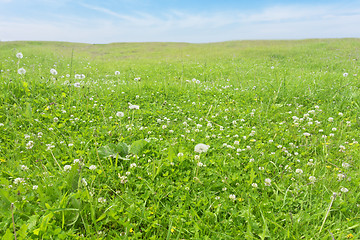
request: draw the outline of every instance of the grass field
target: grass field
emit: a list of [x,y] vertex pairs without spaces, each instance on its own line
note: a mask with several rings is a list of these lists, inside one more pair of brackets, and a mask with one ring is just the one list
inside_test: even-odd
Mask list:
[[360,235],[360,144],[360,105],[360,39],[315,39],[294,41],[237,41],[203,44],[173,43],[116,43],[103,45],[54,42],[0,42],[0,235],[4,239],[358,239]]

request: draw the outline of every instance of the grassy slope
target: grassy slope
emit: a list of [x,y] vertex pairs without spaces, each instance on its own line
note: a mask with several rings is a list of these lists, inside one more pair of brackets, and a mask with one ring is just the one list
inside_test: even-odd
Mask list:
[[0,51],[4,54],[15,51],[15,49],[23,51],[25,55],[34,53],[39,54],[47,54],[52,53],[59,56],[70,58],[73,49],[75,56],[88,58],[92,60],[96,59],[104,61],[122,61],[128,59],[139,59],[143,60],[150,59],[165,59],[169,61],[178,60],[184,60],[198,58],[202,59],[207,58],[229,57],[230,56],[235,57],[239,56],[246,57],[263,57],[261,56],[277,53],[284,56],[289,53],[296,54],[302,51],[308,52],[312,52],[318,49],[332,51],[345,47],[350,51],[359,46],[360,39],[310,39],[308,40],[299,40],[287,41],[283,40],[263,41],[233,41],[214,43],[199,44],[181,43],[122,43],[100,44],[90,44],[59,42],[36,42],[32,41],[24,42],[0,42]]
[[[6,171],[1,174],[3,185],[11,184],[12,180],[5,172],[9,171],[15,177],[27,177],[26,172],[20,170],[20,164],[31,164],[32,183],[40,185],[39,192],[48,191],[39,198],[29,189],[19,187],[31,204],[21,206],[20,196],[10,190],[13,199],[19,199],[15,206],[26,213],[16,212],[16,221],[26,223],[32,213],[45,223],[45,214],[51,214],[47,204],[56,209],[67,205],[58,199],[71,199],[63,180],[64,173],[51,165],[52,157],[38,141],[31,153],[25,149],[24,134],[44,132],[43,143],[58,142],[63,139],[75,143],[76,151],[65,145],[53,150],[61,165],[72,164],[73,159],[81,157],[87,165],[83,176],[90,182],[89,166],[96,163],[96,146],[82,147],[81,142],[99,142],[101,146],[120,139],[128,143],[148,136],[139,130],[138,126],[148,126],[153,133],[150,137],[165,136],[166,140],[157,142],[159,150],[170,146],[172,137],[155,121],[159,118],[179,118],[179,122],[169,124],[168,128],[174,128],[176,135],[185,134],[181,123],[189,118],[199,119],[212,110],[209,116],[219,114],[211,120],[227,127],[222,140],[206,139],[207,131],[189,136],[199,142],[209,141],[212,150],[203,161],[214,161],[198,175],[203,184],[191,180],[194,174],[186,174],[186,168],[192,170],[193,144],[189,139],[181,140],[181,146],[188,153],[186,162],[176,162],[176,172],[166,176],[159,176],[152,180],[139,168],[137,174],[148,181],[148,186],[134,178],[129,182],[125,193],[115,198],[109,189],[116,189],[120,186],[117,169],[105,165],[106,174],[97,175],[93,183],[95,193],[93,203],[88,203],[86,196],[74,197],[83,201],[84,220],[74,223],[74,232],[82,232],[85,225],[87,235],[101,230],[112,236],[133,228],[136,233],[148,229],[142,236],[164,238],[170,234],[171,224],[177,227],[176,235],[187,238],[208,236],[226,239],[247,235],[257,239],[297,239],[314,237],[319,231],[333,191],[338,191],[343,185],[351,191],[336,200],[320,237],[330,239],[329,231],[338,239],[358,229],[358,166],[358,144],[347,145],[345,155],[338,150],[340,145],[358,138],[359,121],[357,116],[360,100],[358,77],[353,75],[359,73],[360,39],[315,39],[295,41],[240,41],[205,44],[167,43],[119,43],[100,45],[54,42],[0,42],[0,61],[7,70],[0,76],[6,81],[17,79],[15,54],[20,51],[25,55],[20,64],[28,71],[24,78],[29,84],[29,92],[22,86],[2,85],[0,96],[2,104],[0,121],[10,126],[3,136],[1,157],[7,160]],[[312,118],[321,121],[326,134],[337,128],[334,140],[330,140],[329,155],[324,154],[323,140],[316,126],[303,123],[302,128],[296,128],[292,122],[291,115],[302,117],[316,105],[322,109]],[[227,135],[239,134],[242,148],[252,145],[254,151],[244,152],[233,160],[229,160],[227,153],[235,154],[221,146]],[[84,87],[74,90],[59,76],[74,72],[85,73]],[[343,161],[350,162],[354,167],[344,171],[353,181],[337,181],[338,170],[328,168],[326,160],[341,167]],[[290,149],[290,142],[295,142],[301,163],[287,157],[275,144],[280,144]],[[39,178],[42,169],[37,171],[35,159],[42,159],[56,180]],[[107,119],[114,116],[117,111],[123,111],[134,119],[126,118],[120,128]],[[166,165],[167,155],[158,150],[153,158],[164,163],[162,174],[173,168]],[[286,164],[305,170],[302,178],[279,167]],[[245,142],[241,138],[252,131],[252,125],[257,127],[256,143]],[[211,202],[217,194],[221,195],[221,210],[214,215]],[[1,233],[10,230],[11,219],[8,214],[0,224]],[[259,187],[258,192],[249,187],[251,171],[256,174]],[[183,80],[197,78],[211,90],[188,84]],[[232,126],[231,120],[246,119],[243,130]],[[301,137],[305,129],[313,134],[311,146]],[[248,162],[253,157],[268,171],[262,172]],[[57,132],[52,135],[44,127],[61,127],[66,138]],[[145,169],[153,169],[147,157],[136,163]],[[106,210],[106,218],[98,222],[86,220],[89,211],[96,220]],[[141,111],[133,113],[128,109],[128,102],[140,105]],[[233,205],[228,196],[231,192],[244,199]],[[53,81],[48,71],[55,66],[59,73],[57,81]],[[183,112],[177,112],[162,103],[166,102],[182,107]],[[262,185],[265,176],[273,179],[272,189]],[[96,202],[99,196],[105,196],[109,201],[102,207]],[[184,186],[189,183],[191,191],[175,188],[174,182]],[[73,115],[87,122],[72,125]],[[310,175],[318,178],[316,185],[307,184]],[[40,186],[47,181],[53,181],[54,189]],[[315,159],[316,167],[312,168],[305,163],[309,159]],[[124,199],[131,203],[137,198],[136,208],[118,199]],[[134,124],[134,128],[130,135],[124,125]],[[139,76],[144,80],[140,84],[132,80]],[[167,196],[173,192],[174,197],[157,199],[157,196]],[[252,108],[256,110],[255,118],[249,117]],[[97,100],[100,107],[93,106],[92,97]],[[74,54],[72,69],[67,65],[71,63],[72,50]],[[59,227],[60,219],[49,226]],[[335,117],[334,123],[330,124],[327,117]],[[122,75],[114,76],[114,70],[120,70]],[[72,212],[68,212],[67,223],[71,221]],[[59,124],[52,121],[55,116],[60,118]],[[274,144],[267,144],[269,138],[274,138]],[[337,116],[339,112],[344,113],[344,120]],[[345,125],[349,119],[352,126],[348,129]],[[212,134],[222,134],[215,127]],[[33,118],[41,118],[41,123],[34,122]],[[195,120],[206,127],[206,121]],[[276,166],[269,165],[269,159],[275,162]],[[347,78],[342,77],[344,72],[350,73]],[[117,206],[109,210],[107,204]],[[274,156],[262,153],[276,152]],[[154,197],[151,188],[159,194]],[[230,191],[224,192],[222,187],[227,187]],[[230,179],[222,183],[224,176]],[[23,149],[23,153],[12,149]],[[227,143],[233,144],[234,138]],[[155,207],[156,214],[151,213]]]

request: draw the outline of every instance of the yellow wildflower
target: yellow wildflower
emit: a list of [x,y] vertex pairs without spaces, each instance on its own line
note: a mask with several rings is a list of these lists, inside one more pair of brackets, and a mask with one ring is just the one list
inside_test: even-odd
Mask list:
[[354,237],[353,234],[352,235],[351,233],[347,235],[346,238],[349,239],[353,238]]

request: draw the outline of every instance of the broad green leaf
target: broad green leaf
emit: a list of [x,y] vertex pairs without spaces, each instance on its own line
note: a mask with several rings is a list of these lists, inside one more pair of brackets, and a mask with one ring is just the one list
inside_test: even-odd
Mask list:
[[99,148],[98,151],[100,157],[103,158],[107,158],[111,156],[115,156],[115,157],[119,155],[121,157],[123,157],[127,155],[128,153],[128,145],[124,143],[119,143],[117,144],[111,143],[109,144],[108,144]]
[[14,239],[14,233],[8,228],[5,233],[3,237],[2,236],[2,240],[10,240]]
[[130,148],[129,152],[133,154],[140,155],[143,150],[147,147],[149,143],[145,140],[141,139],[143,140],[140,140],[133,142]]
[[10,211],[11,200],[9,194],[9,193],[4,190],[0,189],[0,206],[2,210],[2,213]]
[[28,229],[31,230],[36,226],[39,216],[37,215],[32,215],[27,222],[28,226]]
[[77,164],[75,164],[71,169],[67,176],[66,180],[67,182],[67,186],[70,191],[74,191],[74,192],[78,189],[79,185],[79,180],[80,176],[79,169],[79,165]]
[[48,214],[43,217],[40,225],[40,231],[44,232],[46,231],[50,220],[53,218],[54,214],[52,212]]

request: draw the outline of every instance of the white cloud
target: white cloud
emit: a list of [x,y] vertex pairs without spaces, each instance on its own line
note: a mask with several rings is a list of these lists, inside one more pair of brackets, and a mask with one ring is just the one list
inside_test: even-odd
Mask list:
[[0,40],[53,40],[101,43],[128,41],[171,41],[204,42],[250,39],[288,39],[311,38],[344,37],[360,37],[360,32],[357,26],[360,21],[360,8],[345,9],[335,5],[312,6],[306,5],[273,6],[253,13],[244,13],[237,11],[192,14],[176,10],[169,11],[161,15],[139,12],[125,14],[101,7],[85,4],[81,5],[86,8],[100,13],[100,17],[96,19],[66,16],[56,16],[62,21],[46,21],[23,19],[16,19],[0,17]]

